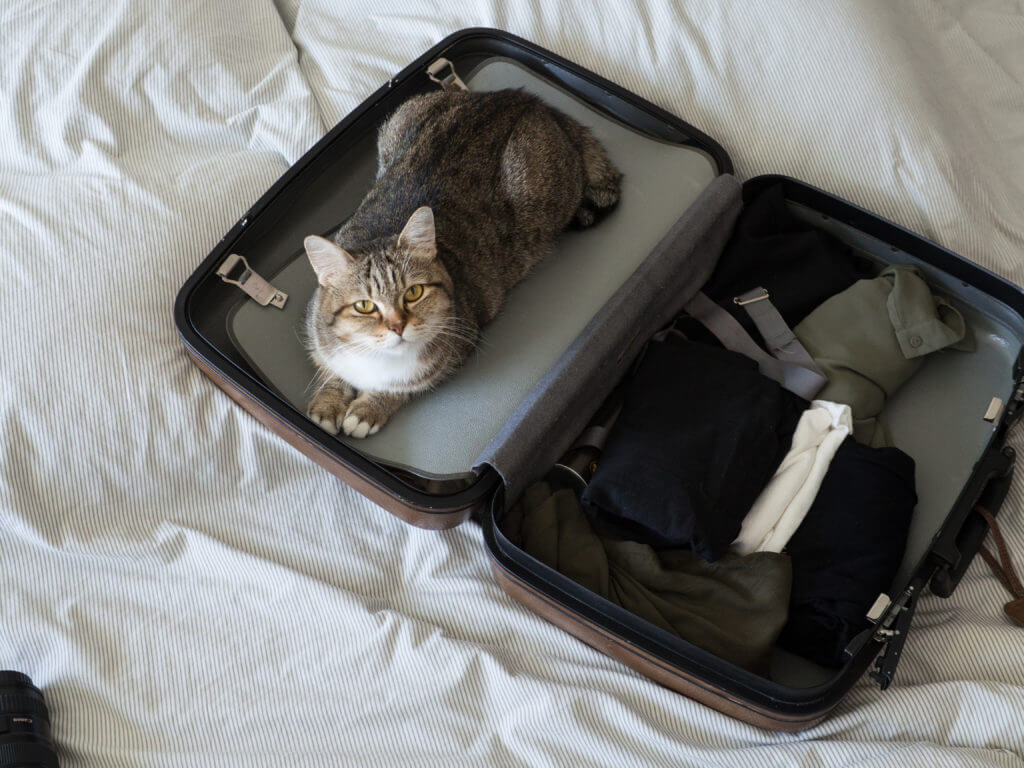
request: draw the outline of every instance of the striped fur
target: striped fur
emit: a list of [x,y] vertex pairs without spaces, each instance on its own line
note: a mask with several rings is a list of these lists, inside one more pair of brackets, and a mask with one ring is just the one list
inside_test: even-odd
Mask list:
[[[522,91],[509,90],[487,93],[439,92],[418,96],[405,103],[381,128],[378,144],[379,169],[376,183],[332,243],[307,237],[307,251],[321,283],[308,309],[309,350],[322,375],[308,408],[309,416],[326,430],[361,437],[376,433],[409,397],[430,389],[453,373],[475,347],[481,327],[499,312],[507,294],[550,249],[557,234],[571,222],[589,227],[596,213],[617,203],[620,177],[595,139],[578,123]],[[423,296],[410,302],[404,296],[412,286],[422,286]],[[372,313],[359,312],[359,302],[373,303]]]

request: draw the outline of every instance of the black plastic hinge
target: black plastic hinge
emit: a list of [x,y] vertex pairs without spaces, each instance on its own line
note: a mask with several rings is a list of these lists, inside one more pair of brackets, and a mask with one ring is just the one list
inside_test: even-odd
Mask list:
[[1013,373],[1014,378],[1019,381],[1024,377],[1024,347],[1019,352],[1014,364]]
[[1024,349],[1022,349],[1017,358],[1014,365],[1014,373],[1015,387],[1006,408],[1004,423],[1008,428],[1020,420],[1021,416],[1024,415]]
[[1018,381],[1016,385],[1007,408],[1004,422],[1007,428],[1013,426],[1021,417],[1024,412],[1024,381]]
[[881,690],[887,689],[892,682],[901,656],[919,596],[928,579],[919,577],[913,581],[893,603],[886,615],[877,625],[872,635],[873,639],[886,644],[884,652],[876,659],[875,666],[869,674],[878,684]]

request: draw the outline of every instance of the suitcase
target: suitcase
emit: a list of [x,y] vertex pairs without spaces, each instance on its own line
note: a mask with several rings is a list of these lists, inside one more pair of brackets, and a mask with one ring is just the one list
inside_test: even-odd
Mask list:
[[[173,312],[181,338],[194,363],[243,408],[324,468],[409,524],[432,529],[453,527],[473,515],[482,528],[496,578],[512,597],[592,646],[660,683],[738,719],[772,730],[796,731],[819,723],[868,669],[883,690],[892,682],[922,590],[946,597],[953,592],[989,529],[976,507],[996,513],[1009,487],[1015,454],[1003,443],[1024,402],[1024,292],[1008,282],[932,242],[821,190],[791,178],[764,175],[739,184],[726,151],[702,132],[644,100],[547,51],[499,30],[466,29],[443,40],[381,87],[304,155],[226,234],[179,291]],[[887,406],[918,465],[918,503],[905,556],[887,602],[876,607],[871,626],[848,648],[846,665],[833,671],[777,649],[769,677],[746,671],[639,619],[530,557],[507,540],[499,526],[507,505],[569,450],[652,334],[679,314],[673,296],[696,289],[708,274],[697,255],[722,246],[743,200],[781,182],[790,211],[877,262],[917,265],[932,286],[954,301],[976,331],[977,353],[929,365]],[[452,381],[405,407],[380,434],[362,441],[327,434],[303,415],[311,366],[295,336],[315,281],[299,246],[306,234],[332,232],[357,205],[375,177],[377,127],[408,97],[431,89],[460,87],[465,80],[473,90],[523,86],[589,126],[624,173],[622,200],[615,213],[590,231],[563,235],[556,252],[513,292],[502,315],[484,330],[489,341]],[[556,330],[542,333],[530,311],[571,279],[574,296]]]

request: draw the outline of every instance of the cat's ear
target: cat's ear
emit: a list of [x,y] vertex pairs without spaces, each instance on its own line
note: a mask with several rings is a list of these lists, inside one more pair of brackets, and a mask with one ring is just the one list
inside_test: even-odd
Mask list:
[[304,246],[308,257],[321,286],[326,286],[331,282],[347,272],[354,261],[354,257],[338,245],[320,236],[311,235],[304,238]]
[[428,206],[422,206],[413,212],[398,238],[398,246],[407,249],[418,258],[431,259],[436,255],[435,224],[432,209]]

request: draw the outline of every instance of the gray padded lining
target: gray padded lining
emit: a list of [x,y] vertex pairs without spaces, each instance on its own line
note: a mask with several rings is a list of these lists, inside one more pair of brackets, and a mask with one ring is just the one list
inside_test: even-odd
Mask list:
[[[480,347],[451,380],[404,406],[377,435],[361,440],[345,440],[369,457],[437,479],[465,476],[528,392],[550,368],[602,306],[643,261],[664,234],[716,176],[716,168],[704,152],[645,136],[616,122],[510,60],[487,61],[465,80],[474,91],[523,86],[592,129],[624,176],[620,206],[593,229],[562,234],[553,253],[511,293],[502,314],[486,327]],[[234,340],[262,377],[303,413],[313,370],[300,341],[304,308],[316,284],[303,254],[297,251],[295,260],[279,274],[267,277],[290,295],[284,312],[245,301],[227,321]]]
[[626,373],[634,358],[651,335],[671,321],[709,278],[741,209],[740,184],[732,175],[719,176],[662,239],[650,256],[600,311],[558,361],[530,393],[481,456],[481,462],[493,466],[505,480],[507,498],[514,499],[532,482],[545,474],[581,433],[597,408]]

